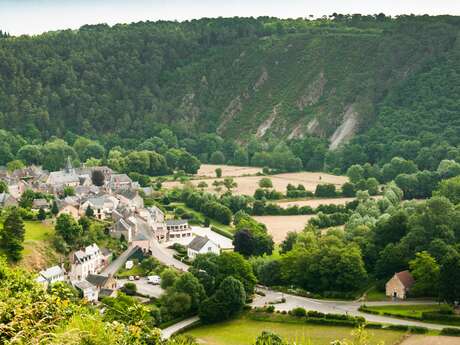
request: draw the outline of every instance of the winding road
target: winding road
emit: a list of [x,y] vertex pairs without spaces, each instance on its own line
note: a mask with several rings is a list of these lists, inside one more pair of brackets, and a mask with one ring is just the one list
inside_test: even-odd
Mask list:
[[[285,298],[286,302],[274,304],[275,310],[288,311],[297,307],[301,307],[307,310],[312,310],[324,313],[345,314],[355,316],[363,316],[367,321],[388,324],[427,327],[426,328],[438,330],[448,327],[453,327],[445,325],[407,320],[384,316],[364,313],[358,310],[363,303],[352,301],[341,301],[319,300],[292,295],[274,291],[266,288],[257,288],[266,295],[262,296],[257,295],[251,306],[256,307],[260,307],[265,306],[274,301],[281,301],[282,298]],[[414,302],[401,301],[397,302],[366,302],[366,305],[370,306],[414,304]],[[425,302],[417,301],[416,304],[435,304],[435,302]]]

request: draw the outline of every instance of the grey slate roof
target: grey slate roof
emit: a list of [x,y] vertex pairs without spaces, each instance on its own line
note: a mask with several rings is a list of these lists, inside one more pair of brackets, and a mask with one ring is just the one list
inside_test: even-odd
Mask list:
[[107,276],[91,274],[86,277],[86,280],[93,285],[98,286],[103,286],[108,281],[109,277]]
[[187,225],[188,223],[188,221],[186,220],[166,220],[166,225],[168,226],[183,225]]
[[209,240],[207,237],[197,236],[190,242],[191,243],[187,246],[191,249],[198,252],[199,251],[204,247]]

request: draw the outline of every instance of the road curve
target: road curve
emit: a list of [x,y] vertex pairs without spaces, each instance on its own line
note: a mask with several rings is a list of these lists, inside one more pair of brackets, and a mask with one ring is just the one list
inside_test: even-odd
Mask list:
[[[351,301],[329,301],[312,299],[278,292],[264,288],[258,288],[266,295],[256,297],[251,305],[254,307],[261,307],[269,304],[269,302],[278,301],[282,298],[286,299],[285,303],[274,304],[275,310],[288,311],[297,307],[301,307],[307,310],[312,310],[324,313],[345,314],[355,316],[363,316],[367,321],[389,324],[425,327],[431,329],[440,330],[444,328],[453,326],[401,319],[390,317],[364,313],[358,310],[363,303]],[[367,305],[398,305],[411,304],[411,302],[368,302]],[[433,302],[417,302],[417,304],[433,304]]]
[[156,241],[154,241],[152,245],[152,256],[156,258],[157,260],[166,265],[171,267],[171,266],[177,269],[185,272],[189,270],[189,266],[180,261],[176,259]]

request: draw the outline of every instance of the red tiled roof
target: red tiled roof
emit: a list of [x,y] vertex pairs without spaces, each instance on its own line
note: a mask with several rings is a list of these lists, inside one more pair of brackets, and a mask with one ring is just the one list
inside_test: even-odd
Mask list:
[[415,281],[413,277],[409,271],[408,270],[404,270],[406,271],[402,271],[395,274],[404,286],[405,288],[409,288],[413,285]]

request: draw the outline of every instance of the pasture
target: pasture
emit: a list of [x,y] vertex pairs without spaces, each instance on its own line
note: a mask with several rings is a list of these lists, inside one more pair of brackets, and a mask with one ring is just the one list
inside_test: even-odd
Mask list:
[[[202,326],[188,331],[185,333],[196,338],[200,344],[215,345],[252,345],[258,335],[265,331],[275,332],[286,340],[293,342],[298,345],[330,345],[332,341],[336,340],[351,339],[350,333],[352,332],[352,328],[319,325],[299,324],[284,323],[257,321],[244,318],[238,319],[216,324]],[[385,330],[367,330],[372,339],[368,345],[376,345],[383,341],[387,345],[397,345],[404,337],[404,333]]]

